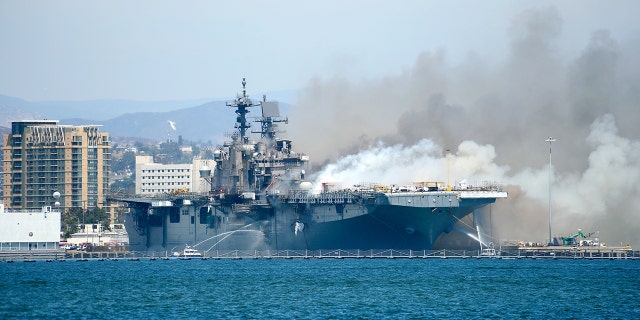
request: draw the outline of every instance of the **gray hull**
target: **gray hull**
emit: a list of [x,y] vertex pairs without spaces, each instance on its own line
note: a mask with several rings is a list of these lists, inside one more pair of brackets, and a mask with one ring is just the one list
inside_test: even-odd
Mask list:
[[430,250],[439,236],[452,230],[454,224],[477,209],[494,202],[496,198],[507,197],[503,191],[477,195],[468,193],[466,198],[461,192],[426,192],[424,193],[386,194],[379,193],[356,199],[315,198],[309,199],[272,199],[269,204],[248,204],[239,210],[222,204],[195,204],[185,205],[175,200],[155,207],[151,204],[134,206],[126,224],[130,238],[130,249],[140,251],[173,251],[189,244],[206,253],[217,250],[259,250],[384,249]]
[[304,231],[292,237],[286,237],[288,241],[280,241],[278,245],[284,248],[307,249],[313,250],[324,249],[411,249],[416,250],[431,249],[436,239],[444,232],[450,231],[452,225],[458,220],[453,217],[461,218],[470,213],[471,211],[456,209],[446,213],[442,212],[432,213],[431,209],[419,208],[404,208],[386,205],[375,208],[372,213],[352,218],[330,222],[306,224]]

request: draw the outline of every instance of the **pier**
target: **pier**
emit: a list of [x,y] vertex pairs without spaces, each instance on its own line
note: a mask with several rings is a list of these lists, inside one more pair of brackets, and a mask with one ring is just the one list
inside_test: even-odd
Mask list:
[[548,246],[546,247],[520,247],[517,249],[519,257],[520,256],[535,258],[552,258],[557,259],[561,258],[582,259],[594,259],[598,258],[617,259],[629,257],[630,258],[639,258],[640,251],[635,251],[627,247],[616,247],[574,246],[570,247],[564,246]]
[[212,260],[231,259],[235,260],[250,259],[553,259],[581,259],[596,260],[600,259],[615,260],[640,260],[640,251],[622,247],[578,247],[574,248],[562,247],[522,247],[517,249],[499,250],[494,254],[489,255],[479,250],[381,250],[345,250],[341,249],[329,250],[248,250],[214,250],[207,252],[201,257],[185,257],[175,256],[169,251],[155,252],[144,251],[94,252],[70,251],[53,255],[16,255],[0,254],[0,262],[15,262],[22,261],[26,262],[45,261],[77,261],[82,262],[91,260],[106,261],[113,261],[126,260],[130,261],[151,260]]

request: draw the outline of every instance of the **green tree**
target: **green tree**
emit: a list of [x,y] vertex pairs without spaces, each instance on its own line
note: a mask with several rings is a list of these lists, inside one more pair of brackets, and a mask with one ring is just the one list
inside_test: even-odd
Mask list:
[[110,224],[109,226],[110,219],[109,215],[103,208],[99,208],[91,208],[86,211],[86,223],[97,224],[101,224],[104,230],[110,230]]
[[85,210],[78,207],[72,207],[63,213],[61,224],[61,232],[63,232],[63,238],[69,238],[74,233],[78,232],[78,224],[101,224],[104,231],[105,230],[110,230],[110,218],[108,213],[103,208],[92,208]]
[[61,227],[63,234],[63,238],[68,238],[74,233],[78,232],[78,224],[83,223],[81,222],[83,210],[78,207],[73,207],[65,211],[62,215]]

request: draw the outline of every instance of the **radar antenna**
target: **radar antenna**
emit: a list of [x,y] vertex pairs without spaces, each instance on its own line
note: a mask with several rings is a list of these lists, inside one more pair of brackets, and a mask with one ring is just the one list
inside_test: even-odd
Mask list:
[[261,135],[261,139],[266,139],[270,141],[275,141],[277,133],[281,133],[285,131],[279,130],[278,123],[288,123],[288,118],[280,115],[279,104],[277,101],[267,101],[266,96],[267,95],[263,95],[263,101],[261,102],[262,112],[262,117],[256,117],[254,121],[260,123],[260,130],[256,131],[252,131],[252,133],[258,133]]
[[245,144],[248,140],[248,137],[246,136],[246,132],[251,126],[247,119],[246,115],[250,112],[247,108],[258,106],[262,104],[259,102],[255,104],[253,102],[246,93],[246,81],[244,77],[242,80],[242,94],[238,94],[237,98],[233,101],[225,103],[226,105],[236,109],[235,112],[237,115],[236,121],[235,128],[239,129],[240,137],[241,141]]

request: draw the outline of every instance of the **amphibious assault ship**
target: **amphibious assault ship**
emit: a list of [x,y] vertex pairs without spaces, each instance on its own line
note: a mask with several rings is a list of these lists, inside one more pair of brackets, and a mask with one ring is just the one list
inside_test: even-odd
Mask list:
[[[288,123],[288,118],[280,115],[278,102],[272,101],[252,101],[246,93],[246,82],[243,78],[242,93],[226,105],[236,110],[235,130],[229,140],[214,150],[212,167],[202,167],[198,172],[211,188],[207,193],[178,193],[146,198],[119,199],[131,208],[126,224],[131,250],[173,251],[188,244],[206,253],[212,250],[251,250],[398,249],[429,250],[439,236],[452,230],[454,224],[474,211],[507,196],[500,186],[487,184],[480,187],[451,187],[438,183],[426,183],[408,188],[398,188],[376,184],[342,188],[325,183],[319,193],[311,192],[311,182],[307,181],[308,156],[295,151],[291,140],[280,138],[280,125]],[[261,108],[261,116],[249,118],[250,108]],[[256,131],[249,131],[251,127],[250,118],[258,125]],[[248,133],[256,134],[253,141]]]

